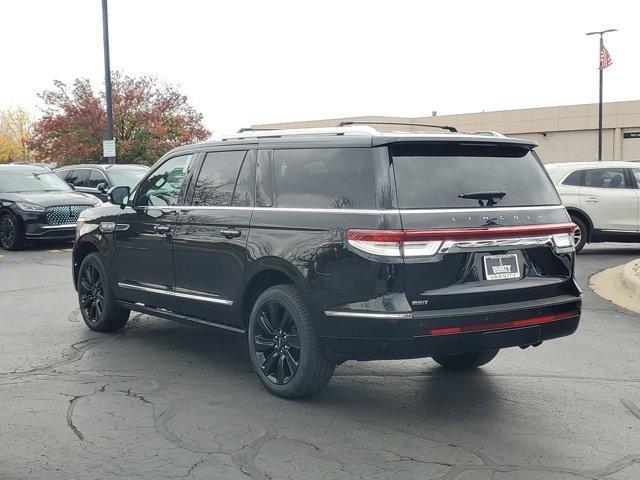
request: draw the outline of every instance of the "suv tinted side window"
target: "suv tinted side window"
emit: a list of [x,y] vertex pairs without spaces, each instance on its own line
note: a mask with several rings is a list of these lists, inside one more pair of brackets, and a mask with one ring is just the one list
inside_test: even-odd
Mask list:
[[586,170],[583,179],[583,186],[598,188],[626,188],[624,169],[620,168],[602,168],[600,169],[590,169]]
[[175,206],[178,202],[183,184],[193,156],[192,153],[171,158],[165,162],[150,175],[140,186],[136,195],[136,205],[141,206]]
[[96,169],[91,169],[88,179],[85,184],[85,187],[90,188],[97,188],[98,184],[103,183],[108,184],[107,180],[103,173]]
[[229,151],[211,152],[207,154],[201,168],[194,188],[193,205],[208,206],[250,206],[249,185],[249,156],[253,155],[253,151]]
[[85,187],[89,172],[89,170],[85,168],[86,169],[80,169],[74,170],[72,175],[66,181],[76,187]]
[[374,207],[374,194],[373,163],[371,149],[365,148],[321,148],[317,149],[286,149],[274,151],[273,166],[277,207],[340,208],[368,209]]
[[562,185],[575,186],[579,186],[581,181],[583,170],[578,170],[571,173],[566,177],[562,183]]

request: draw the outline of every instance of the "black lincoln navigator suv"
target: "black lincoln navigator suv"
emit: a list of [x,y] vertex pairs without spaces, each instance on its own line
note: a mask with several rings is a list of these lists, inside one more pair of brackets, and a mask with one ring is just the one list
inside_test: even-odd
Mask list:
[[249,131],[215,142],[180,147],[163,156],[135,188],[119,187],[110,190],[111,203],[84,211],[78,221],[73,261],[73,275],[84,320],[93,331],[113,331],[124,327],[131,310],[169,319],[209,325],[246,335],[251,360],[261,382],[275,395],[292,398],[314,394],[329,381],[336,365],[348,359],[368,360],[431,357],[446,368],[475,368],[492,360],[501,348],[535,346],[544,341],[574,333],[580,320],[581,294],[574,279],[573,225],[529,141],[498,136],[449,133],[417,134],[380,134],[369,125],[337,128],[279,131]]

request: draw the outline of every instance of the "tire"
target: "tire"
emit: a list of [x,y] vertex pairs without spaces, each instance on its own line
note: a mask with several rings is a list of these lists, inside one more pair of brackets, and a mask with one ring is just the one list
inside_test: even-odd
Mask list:
[[584,247],[586,243],[588,235],[588,228],[584,221],[580,218],[574,215],[570,216],[572,222],[576,224],[578,228],[576,231],[576,240],[580,240],[575,244],[576,253],[579,253]]
[[100,332],[114,332],[124,327],[128,320],[130,314],[130,310],[122,308],[115,303],[115,298],[111,289],[107,274],[100,257],[97,253],[91,253],[84,258],[78,273],[77,288],[80,311],[86,325],[92,330]]
[[23,237],[23,232],[18,223],[13,216],[7,213],[0,217],[0,245],[3,249],[14,251],[22,249]]
[[434,356],[432,359],[445,368],[458,369],[470,369],[479,367],[488,363],[496,357],[500,349],[490,350],[467,353],[463,354]]
[[248,334],[249,351],[253,367],[261,382],[272,394],[284,398],[301,398],[315,394],[326,385],[333,375],[336,363],[322,349],[308,308],[296,289],[290,285],[278,285],[269,288],[260,295],[253,306],[249,319]]

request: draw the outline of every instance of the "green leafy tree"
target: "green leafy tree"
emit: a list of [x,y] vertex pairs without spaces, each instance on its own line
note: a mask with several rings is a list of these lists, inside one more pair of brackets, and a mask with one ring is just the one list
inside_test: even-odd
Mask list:
[[[170,149],[183,144],[206,139],[211,133],[202,125],[202,115],[195,110],[175,87],[150,76],[132,77],[115,72],[112,81],[112,91],[114,118],[114,136],[116,140],[118,163],[138,163],[150,165]],[[62,165],[82,163],[103,163],[102,142],[105,132],[105,105],[103,92],[95,93],[88,79],[76,79],[71,86],[59,81],[54,81],[54,88],[43,92],[39,96],[43,103],[43,116],[35,123],[29,145],[36,153],[37,159],[47,159]]]

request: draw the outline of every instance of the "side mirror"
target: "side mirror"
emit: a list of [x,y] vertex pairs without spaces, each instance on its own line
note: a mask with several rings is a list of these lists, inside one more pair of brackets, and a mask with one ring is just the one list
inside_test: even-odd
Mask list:
[[96,187],[99,192],[105,194],[107,193],[107,184],[104,182],[100,182]]
[[122,207],[127,206],[130,194],[130,188],[127,186],[118,186],[113,188],[108,192],[108,196],[109,200],[112,204],[121,206]]

